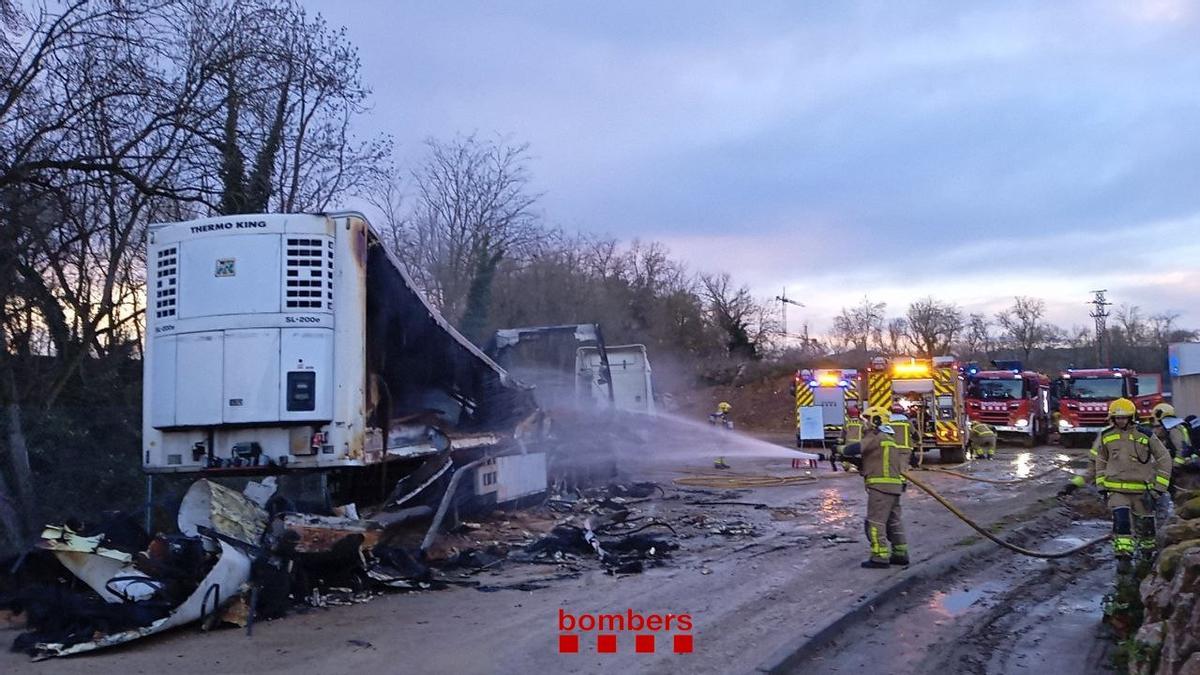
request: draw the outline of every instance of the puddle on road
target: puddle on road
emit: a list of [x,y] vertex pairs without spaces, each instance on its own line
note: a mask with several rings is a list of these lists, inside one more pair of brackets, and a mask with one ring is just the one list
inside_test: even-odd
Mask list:
[[942,591],[936,591],[932,594],[928,607],[934,612],[948,618],[958,617],[986,596],[990,596],[1004,589],[1004,584],[993,582],[988,582],[968,588],[948,592]]
[[819,491],[815,497],[795,506],[772,509],[772,517],[777,520],[789,520],[793,519],[805,521],[796,525],[796,531],[804,533],[823,533],[841,531],[851,527],[857,527],[862,517],[862,500],[854,498],[845,498],[837,488],[826,488]]
[[1025,478],[1031,475],[1034,464],[1032,460],[1032,453],[1028,452],[1020,452],[1014,460],[1015,474],[1017,478]]
[[846,502],[837,489],[831,488],[820,491],[820,504],[818,512],[818,522],[823,525],[830,526],[842,526],[848,521],[856,518],[856,514],[847,507]]

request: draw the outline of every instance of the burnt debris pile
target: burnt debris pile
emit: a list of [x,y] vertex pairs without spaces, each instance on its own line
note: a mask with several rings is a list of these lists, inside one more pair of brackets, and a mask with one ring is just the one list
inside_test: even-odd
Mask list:
[[352,506],[325,513],[298,513],[277,508],[287,502],[270,499],[270,491],[252,482],[244,494],[205,479],[195,482],[184,497],[177,517],[178,533],[149,536],[134,523],[119,519],[98,520],[96,524],[47,525],[34,548],[5,565],[0,590],[0,608],[24,619],[27,630],[16,638],[12,648],[40,658],[70,655],[119,644],[196,621],[205,629],[226,623],[251,630],[256,620],[277,618],[297,607],[320,607],[364,601],[382,591],[427,589],[445,586],[406,544],[412,535],[373,519],[360,519]]

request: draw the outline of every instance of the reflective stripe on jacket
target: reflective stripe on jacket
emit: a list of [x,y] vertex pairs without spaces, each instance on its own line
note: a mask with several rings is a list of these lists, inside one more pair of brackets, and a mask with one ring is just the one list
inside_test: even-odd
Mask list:
[[1138,493],[1150,490],[1164,491],[1169,487],[1172,464],[1171,456],[1159,439],[1140,428],[1132,426],[1124,430],[1109,426],[1099,433],[1094,446],[1096,483],[1099,488],[1115,492]]
[[903,449],[898,446],[891,435],[873,428],[864,429],[862,444],[862,471],[865,483],[868,488],[891,494],[901,494],[905,481],[902,473],[906,467]]
[[848,444],[861,442],[863,433],[863,421],[852,419],[846,422],[844,426],[844,443]]
[[973,422],[970,427],[970,435],[973,437],[981,437],[995,436],[995,432],[992,427],[986,424],[978,422]]

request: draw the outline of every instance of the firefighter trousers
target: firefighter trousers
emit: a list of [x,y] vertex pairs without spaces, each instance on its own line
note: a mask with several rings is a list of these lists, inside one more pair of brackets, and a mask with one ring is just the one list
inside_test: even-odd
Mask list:
[[970,442],[971,449],[975,457],[992,457],[995,455],[997,440],[995,435],[989,435],[980,437],[972,438]]
[[867,487],[868,502],[865,528],[870,546],[871,560],[887,563],[892,555],[908,557],[908,548],[901,518],[901,495],[887,493]]
[[1156,549],[1156,525],[1154,500],[1158,495],[1153,495],[1148,499],[1146,493],[1109,492],[1107,498],[1113,521],[1113,548],[1115,556],[1119,558],[1132,558],[1137,552],[1148,558],[1152,558]]

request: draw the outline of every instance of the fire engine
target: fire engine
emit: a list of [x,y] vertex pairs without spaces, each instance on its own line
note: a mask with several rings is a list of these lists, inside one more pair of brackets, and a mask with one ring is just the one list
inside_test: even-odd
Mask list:
[[836,439],[841,433],[847,419],[857,417],[860,413],[859,395],[860,387],[860,375],[856,369],[804,369],[796,372],[794,379],[794,389],[796,416],[796,437],[797,447],[802,447],[801,428],[801,409],[805,407],[818,406],[822,408],[822,418],[825,439]]
[[971,422],[980,422],[990,425],[1002,436],[1017,437],[1027,448],[1045,441],[1050,429],[1050,380],[1047,375],[1018,368],[981,371],[974,367],[968,367],[965,372],[966,380],[966,412]]
[[966,443],[963,381],[955,358],[951,356],[940,356],[929,359],[902,357],[889,361],[881,356],[873,359],[867,373],[867,407],[882,406],[907,415],[917,430],[914,451],[921,452],[937,447],[942,462],[960,462],[964,460]]
[[1055,380],[1051,396],[1057,400],[1055,408],[1058,415],[1057,427],[1062,443],[1067,444],[1073,441],[1090,442],[1098,432],[1107,426],[1108,406],[1115,399],[1124,397],[1133,400],[1137,408],[1139,419],[1144,421],[1150,418],[1153,407],[1164,400],[1160,392],[1139,396],[1138,375],[1134,370],[1119,368],[1105,369],[1067,369]]

